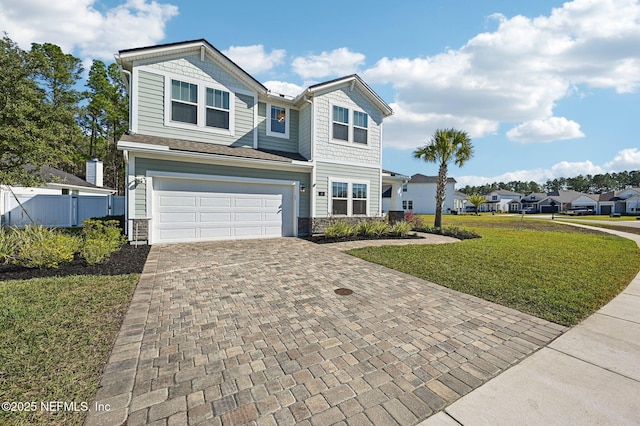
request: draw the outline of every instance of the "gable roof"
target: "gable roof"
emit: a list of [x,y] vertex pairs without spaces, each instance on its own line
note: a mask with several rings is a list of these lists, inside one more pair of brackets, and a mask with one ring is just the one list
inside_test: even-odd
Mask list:
[[492,191],[488,194],[495,194],[503,196],[523,196],[523,194],[521,193],[516,192],[508,190],[503,189],[499,189],[497,190]]
[[347,83],[351,84],[352,88],[356,86],[361,89],[367,98],[383,112],[383,116],[387,117],[393,114],[393,111],[389,105],[363,81],[361,77],[356,74],[352,74],[309,86],[305,91],[296,98],[295,103],[307,95],[311,95],[320,91],[327,90]]
[[226,69],[254,90],[265,97],[276,98],[280,101],[296,104],[302,102],[310,95],[322,90],[349,83],[360,88],[367,98],[382,111],[384,118],[393,114],[392,108],[356,74],[349,75],[324,82],[311,85],[295,98],[274,93],[216,48],[204,38],[193,40],[120,50],[115,57],[117,63],[128,72],[132,70],[134,61],[149,60],[165,56],[172,55],[198,52],[202,55],[207,54],[217,60]]
[[[412,175],[410,180],[409,183],[437,183],[437,176],[428,176],[417,173],[417,174]],[[449,177],[447,179],[447,183],[456,183],[456,179]]]
[[241,80],[258,92],[267,95],[269,91],[265,86],[211,44],[206,39],[199,39],[187,41],[120,50],[115,57],[117,63],[125,69],[131,71],[134,61],[147,60],[170,55],[199,52],[203,56],[206,52],[220,63],[229,71]]
[[60,187],[83,188],[108,192],[113,192],[113,189],[105,187],[98,187],[75,175],[49,166],[43,166],[35,173],[35,167],[31,165],[27,165],[24,169],[39,175],[50,185]]

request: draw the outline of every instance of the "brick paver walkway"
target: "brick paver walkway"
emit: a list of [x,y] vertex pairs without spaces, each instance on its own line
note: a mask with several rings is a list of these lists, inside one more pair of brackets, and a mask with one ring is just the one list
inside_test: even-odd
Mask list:
[[[88,424],[166,425],[207,424],[321,424],[417,424],[559,336],[566,328],[349,256],[327,245],[317,245],[303,240],[287,238],[279,239],[153,246],[94,401],[110,409],[89,413]],[[333,292],[338,287],[352,288],[353,294],[341,297]]]

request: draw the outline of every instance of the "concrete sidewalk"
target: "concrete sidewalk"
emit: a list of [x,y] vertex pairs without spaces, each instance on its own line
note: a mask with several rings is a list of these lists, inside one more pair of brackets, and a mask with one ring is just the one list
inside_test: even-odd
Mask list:
[[[640,424],[640,272],[624,291],[597,312],[536,353],[455,402],[444,410],[419,424],[426,426],[443,425],[535,425]],[[617,231],[597,229],[631,239],[640,246],[640,236]]]

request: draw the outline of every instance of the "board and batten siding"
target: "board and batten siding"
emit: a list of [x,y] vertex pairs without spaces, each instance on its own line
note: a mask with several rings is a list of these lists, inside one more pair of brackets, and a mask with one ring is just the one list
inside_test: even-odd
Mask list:
[[289,138],[284,138],[271,136],[267,136],[267,104],[263,102],[258,102],[258,147],[262,149],[290,152],[298,152],[298,140],[299,136],[298,121],[298,111],[294,109],[289,109]]
[[138,75],[137,93],[138,97],[138,133],[147,135],[226,145],[231,146],[244,146],[253,147],[254,115],[254,97],[243,94],[235,93],[235,124],[234,136],[201,131],[195,128],[193,130],[189,129],[165,126],[164,121],[165,107],[165,76],[148,71],[139,70]]
[[[135,166],[135,176],[145,176],[148,171],[182,173],[249,178],[294,181],[298,181],[308,189],[310,185],[310,177],[309,173],[264,169],[260,169],[188,162],[143,158],[136,157]],[[135,214],[136,218],[148,217],[146,210],[146,185],[137,185],[135,192]],[[310,191],[298,194],[300,202],[299,217],[306,218],[310,213]],[[149,217],[152,212],[148,212]]]
[[328,207],[331,194],[331,189],[329,186],[329,179],[336,181],[342,179],[346,181],[369,181],[369,216],[375,217],[379,215],[380,208],[381,184],[381,170],[376,168],[362,167],[320,162],[316,162],[316,184],[314,189],[316,193],[324,192],[326,196],[320,196],[316,195],[316,217],[326,217],[330,216]]
[[[381,162],[381,128],[383,117],[381,112],[356,88],[352,90],[347,86],[342,88],[316,95],[314,101],[315,105],[315,141],[316,145],[315,150],[316,160],[324,160],[351,161],[379,166]],[[331,140],[332,116],[332,105],[363,111],[368,114],[368,146],[351,142],[335,142]],[[350,124],[353,125],[352,120],[350,112]]]

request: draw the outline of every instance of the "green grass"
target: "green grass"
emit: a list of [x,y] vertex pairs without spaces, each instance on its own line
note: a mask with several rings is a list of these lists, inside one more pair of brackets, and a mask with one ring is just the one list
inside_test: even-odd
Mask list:
[[480,216],[446,216],[443,224],[467,227],[481,234],[483,238],[442,245],[419,245],[372,247],[352,250],[348,253],[465,293],[471,294],[557,323],[569,326],[576,324],[612,299],[631,281],[640,268],[640,250],[633,241],[549,221],[527,220],[520,222],[519,218]]
[[[137,281],[138,274],[114,276],[75,276],[60,278],[46,278],[0,282],[0,401],[35,401],[39,405],[41,401],[91,402],[98,386],[102,371],[131,298]],[[84,422],[85,412],[50,412],[38,410],[34,412],[0,412],[0,424],[52,424],[79,425]]]

